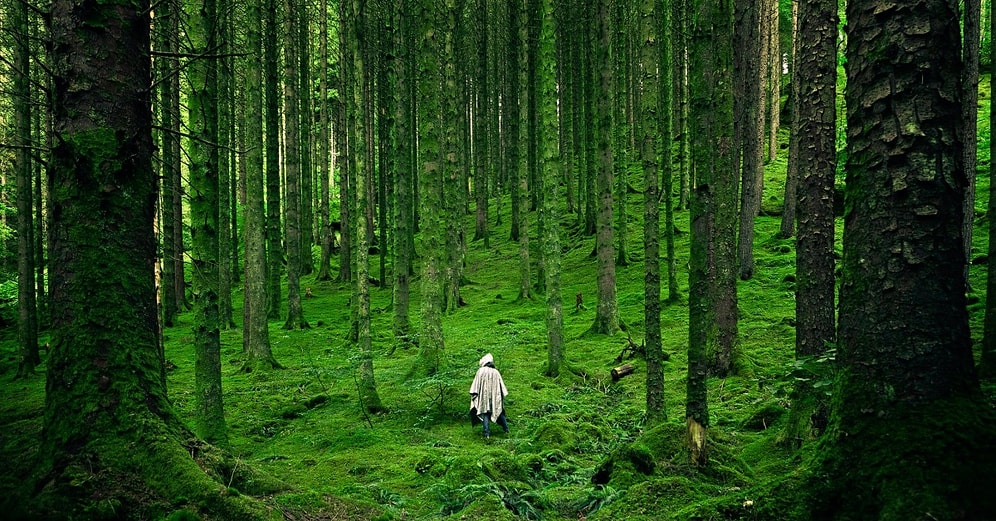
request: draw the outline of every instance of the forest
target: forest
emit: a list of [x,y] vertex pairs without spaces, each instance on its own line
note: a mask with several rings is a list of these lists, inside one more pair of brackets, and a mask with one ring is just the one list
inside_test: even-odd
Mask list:
[[[0,518],[38,520],[827,520],[996,521],[996,300],[987,260],[996,254],[996,184],[992,183],[996,14],[989,0],[242,0],[0,0],[0,462]],[[476,376],[486,372],[506,387],[488,414]]]

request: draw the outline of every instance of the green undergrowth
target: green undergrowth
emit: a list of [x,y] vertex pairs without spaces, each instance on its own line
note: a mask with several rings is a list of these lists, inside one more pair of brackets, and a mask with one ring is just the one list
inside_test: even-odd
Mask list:
[[[645,360],[619,356],[630,341],[643,342],[642,193],[628,195],[629,263],[616,269],[619,313],[626,330],[613,336],[587,334],[596,313],[594,238],[579,234],[574,215],[564,215],[562,286],[567,370],[554,380],[543,375],[546,363],[545,301],[542,294],[524,302],[517,299],[518,245],[508,240],[508,203],[503,205],[502,225],[491,232],[491,249],[478,242],[468,244],[462,296],[467,305],[444,317],[443,370],[427,378],[407,378],[419,348],[393,339],[390,287],[371,287],[374,375],[386,413],[366,415],[356,395],[361,354],[348,340],[350,286],[303,276],[302,285],[312,290],[302,305],[310,330],[283,330],[283,319],[270,322],[272,349],[283,370],[243,372],[241,329],[222,331],[222,371],[226,417],[234,462],[220,478],[233,493],[255,498],[284,519],[547,519],[804,519],[811,443],[796,451],[775,442],[786,422],[791,388],[799,374],[794,363],[794,240],[778,237],[785,162],[783,153],[766,170],[762,215],[756,219],[755,277],[739,283],[739,345],[733,377],[709,379],[709,464],[702,468],[691,465],[685,446],[684,405],[687,338],[687,257],[689,234],[686,211],[675,214],[679,301],[662,304],[663,350],[670,356],[665,365],[666,421],[651,428],[645,421]],[[0,477],[9,504],[31,500],[26,487],[40,430],[44,393],[43,375],[12,381],[16,366],[13,331],[3,331],[0,397],[1,458],[9,467]],[[468,420],[468,390],[480,356],[492,353],[510,392],[506,402],[510,433],[495,427],[488,441]],[[191,425],[195,410],[191,313],[185,313],[164,333],[170,399],[182,419]],[[988,177],[979,175],[974,257],[986,253]],[[973,265],[972,337],[980,339],[986,263]],[[198,511],[180,497],[161,510],[171,519],[200,519]],[[281,482],[283,491],[261,493],[252,488],[252,476]],[[634,373],[613,383],[609,370],[623,362],[635,364]],[[413,327],[418,332],[418,278],[412,283]],[[241,317],[242,293],[235,291],[235,317]],[[372,276],[379,278],[377,256],[371,256]],[[634,171],[629,183],[638,189],[643,181]],[[533,260],[539,257],[539,241],[533,240]],[[979,148],[988,150],[988,132]]]

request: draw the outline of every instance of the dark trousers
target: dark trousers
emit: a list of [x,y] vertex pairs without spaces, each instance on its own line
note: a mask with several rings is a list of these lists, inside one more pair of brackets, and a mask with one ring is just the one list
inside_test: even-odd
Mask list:
[[[491,417],[490,413],[488,414],[482,415],[483,429],[485,438],[486,437],[490,436],[490,431]],[[497,419],[497,423],[503,428],[504,432],[508,432],[507,420],[504,410]]]

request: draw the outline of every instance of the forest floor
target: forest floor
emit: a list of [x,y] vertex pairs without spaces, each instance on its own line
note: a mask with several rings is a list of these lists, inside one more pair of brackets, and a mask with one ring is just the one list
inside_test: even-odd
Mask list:
[[[663,351],[671,356],[665,367],[666,423],[651,430],[645,427],[645,361],[640,357],[617,361],[630,336],[637,345],[643,341],[642,193],[629,194],[629,265],[616,266],[619,314],[627,330],[612,336],[589,334],[596,304],[594,238],[580,235],[573,216],[565,219],[563,282],[566,358],[572,369],[555,380],[542,376],[546,360],[545,298],[517,301],[519,246],[509,241],[507,201],[488,250],[479,242],[468,244],[463,299],[468,304],[443,318],[445,343],[443,371],[431,378],[405,379],[418,348],[397,346],[391,332],[391,292],[388,286],[372,287],[374,366],[378,392],[388,412],[367,416],[357,398],[358,348],[348,341],[350,285],[302,279],[313,296],[302,302],[310,330],[283,330],[283,320],[269,323],[273,352],[284,370],[242,373],[242,330],[237,328],[221,332],[224,398],[232,453],[244,463],[287,483],[287,492],[260,499],[272,507],[275,517],[291,520],[378,519],[757,519],[773,485],[805,467],[813,443],[795,451],[777,442],[789,403],[788,394],[797,377],[828,378],[829,374],[804,374],[794,362],[794,240],[778,239],[785,158],[766,169],[763,213],[756,221],[755,277],[739,283],[739,343],[733,376],[708,379],[710,463],[701,469],[691,465],[684,443],[686,350],[688,341],[687,212],[676,213],[679,300],[662,308]],[[44,364],[36,377],[16,381],[15,332],[7,330],[0,342],[0,457],[7,467],[0,475],[0,493],[24,499],[41,427],[44,402]],[[495,429],[488,441],[468,420],[469,388],[480,356],[491,352],[510,392],[506,402],[510,433]],[[189,311],[164,333],[170,398],[181,417],[192,424],[194,409],[194,355]],[[973,339],[981,339],[986,266],[981,262],[972,266],[973,293],[970,304]],[[986,253],[988,175],[979,177],[974,257]],[[623,362],[636,365],[634,373],[613,383],[609,370]],[[980,164],[988,164],[988,127],[980,127]],[[412,283],[412,321],[418,330],[418,279]],[[233,294],[236,321],[241,321],[242,291]],[[371,276],[380,278],[378,257],[371,256]],[[576,294],[582,294],[584,309],[574,308]],[[195,509],[177,499],[176,508]],[[639,188],[639,172],[629,178]]]

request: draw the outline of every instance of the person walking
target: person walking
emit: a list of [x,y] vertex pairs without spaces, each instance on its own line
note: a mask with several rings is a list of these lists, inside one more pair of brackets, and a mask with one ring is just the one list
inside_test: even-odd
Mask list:
[[483,424],[484,439],[490,438],[490,423],[497,422],[507,434],[509,430],[504,408],[504,398],[508,393],[501,374],[495,367],[493,355],[489,352],[479,360],[479,368],[470,387],[471,403],[471,416],[479,418]]

